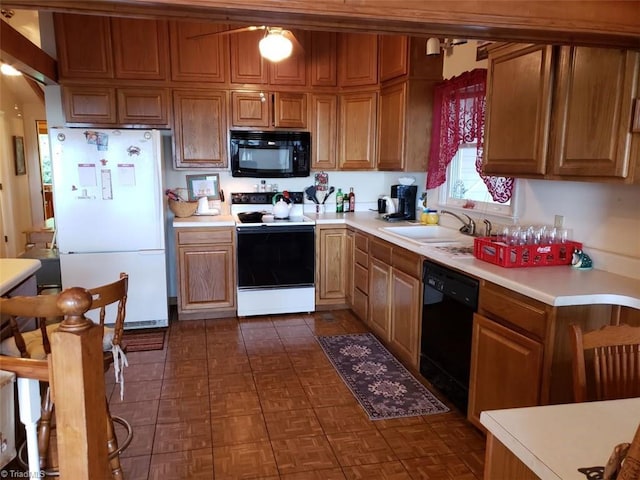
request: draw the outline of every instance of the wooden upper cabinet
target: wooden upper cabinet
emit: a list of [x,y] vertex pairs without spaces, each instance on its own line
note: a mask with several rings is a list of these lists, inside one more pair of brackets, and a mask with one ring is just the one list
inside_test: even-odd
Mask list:
[[231,83],[250,84],[266,84],[268,81],[268,66],[266,61],[261,57],[258,47],[258,43],[265,34],[262,30],[235,33],[230,35],[230,49]]
[[304,86],[307,84],[307,69],[305,52],[309,50],[310,41],[308,32],[300,30],[291,30],[301,47],[299,48],[295,46],[292,55],[288,58],[280,62],[275,62],[265,61],[269,69],[269,83],[273,85]]
[[259,42],[264,36],[264,31],[257,30],[237,33],[230,35],[231,77],[231,83],[248,84],[264,84],[298,86],[305,86],[307,82],[307,71],[305,57],[305,51],[308,47],[308,33],[303,31],[292,31],[302,48],[293,51],[290,57],[279,62],[273,63],[262,58],[258,46]]
[[167,127],[171,126],[170,101],[169,89],[164,88],[146,87],[142,88],[132,87],[117,88],[102,86],[74,86],[63,86],[63,100],[66,122],[70,124],[105,125],[113,126],[117,125]]
[[271,126],[271,121],[270,94],[263,92],[244,92],[232,91],[231,96],[232,126],[262,127],[267,127]]
[[632,114],[633,92],[637,90],[639,53],[623,50],[580,47],[562,47],[559,52],[558,73],[553,108],[554,126],[550,154],[553,174],[565,176],[614,177],[627,177],[629,168],[629,153],[632,135],[630,126]]
[[377,92],[359,92],[340,95],[339,104],[339,165],[342,170],[369,170],[375,168],[376,124]]
[[380,91],[378,110],[377,145],[377,169],[391,171],[425,171],[427,167],[431,136],[433,100],[433,92],[436,81],[421,79],[399,81],[382,87]]
[[111,23],[108,17],[55,13],[54,18],[59,74],[61,78],[95,78],[104,79],[113,78],[114,74],[113,65],[113,56],[111,44]]
[[405,113],[407,106],[407,82],[402,82],[391,86],[382,88],[380,94],[378,112],[378,126],[377,130],[378,140],[378,155],[377,168],[380,170],[402,170],[404,166],[405,128]]
[[274,92],[273,97],[273,125],[277,127],[306,128],[307,124],[307,93]]
[[337,169],[336,156],[337,120],[338,103],[336,94],[318,94],[311,96],[311,117],[310,124],[312,140],[312,169],[316,170],[333,170]]
[[73,87],[64,87],[62,91],[62,95],[66,119],[66,123],[101,124],[113,125],[117,122],[116,104],[116,89],[111,87],[95,87],[75,86]]
[[115,77],[120,79],[153,80],[164,80],[168,79],[169,63],[168,27],[167,21],[130,18],[115,18],[111,19],[114,61]]
[[379,35],[379,78],[381,83],[397,77],[407,75],[408,71],[408,55],[407,55],[409,40],[408,36],[400,35]]
[[54,20],[59,69],[61,78],[72,79],[99,79],[103,80],[114,78],[129,80],[167,80],[169,64],[167,21],[68,14],[54,14]]
[[170,120],[170,104],[171,100],[169,90],[164,88],[152,88],[147,87],[143,88],[117,88],[118,124],[126,124],[147,125],[169,127],[171,123]]
[[370,34],[348,33],[340,33],[338,36],[338,43],[337,47],[338,55],[338,84],[343,87],[354,86],[375,85],[378,81],[378,39],[377,35]]
[[170,29],[171,77],[173,81],[185,81],[215,83],[225,83],[229,77],[229,39],[227,35],[202,35],[227,30],[229,26],[210,23],[179,21],[173,21],[168,24]]
[[223,168],[228,166],[227,145],[227,95],[225,91],[210,91],[198,92],[178,90],[173,90],[174,116],[174,147],[175,167],[180,168],[208,167]]
[[311,86],[336,86],[337,82],[337,58],[336,54],[337,42],[337,34],[334,32],[311,32],[311,49],[310,82]]
[[483,171],[486,174],[507,174],[531,176],[541,176],[545,174],[549,132],[552,86],[552,47],[541,45],[512,45],[499,45],[490,51],[486,101],[487,105],[485,131]]

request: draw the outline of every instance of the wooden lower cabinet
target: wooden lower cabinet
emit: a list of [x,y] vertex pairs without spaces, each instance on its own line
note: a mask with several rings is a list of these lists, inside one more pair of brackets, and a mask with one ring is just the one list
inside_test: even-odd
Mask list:
[[369,264],[369,326],[378,337],[385,342],[389,342],[389,337],[391,318],[391,266],[376,258],[371,258]]
[[390,344],[396,354],[403,360],[414,367],[418,367],[419,361],[421,322],[421,303],[422,281],[393,267],[391,274],[391,317],[389,337]]
[[316,306],[330,306],[345,305],[347,301],[348,289],[347,262],[348,254],[347,243],[348,239],[346,227],[330,228],[324,228],[316,225]]
[[236,306],[235,291],[236,282],[235,261],[235,232],[233,228],[217,227],[219,228],[176,228],[177,263],[178,267],[178,320],[206,318],[212,318],[231,315],[235,315]]
[[353,232],[353,248],[352,275],[352,295],[351,308],[359,319],[368,324],[369,318],[369,237],[361,232]]
[[543,344],[476,313],[474,317],[472,340],[472,352],[468,414],[468,419],[479,428],[484,429],[480,423],[480,413],[484,410],[488,410],[539,405],[543,362]]

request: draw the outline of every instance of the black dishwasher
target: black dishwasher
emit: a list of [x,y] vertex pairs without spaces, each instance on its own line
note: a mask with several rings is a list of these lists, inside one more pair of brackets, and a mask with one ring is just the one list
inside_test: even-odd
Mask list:
[[432,262],[425,261],[423,268],[424,297],[423,304],[420,367],[421,374],[463,412],[467,412],[473,315],[477,311],[479,284],[477,280]]

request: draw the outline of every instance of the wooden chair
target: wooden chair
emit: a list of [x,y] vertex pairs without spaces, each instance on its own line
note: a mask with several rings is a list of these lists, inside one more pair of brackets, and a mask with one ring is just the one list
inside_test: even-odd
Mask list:
[[[51,352],[49,336],[58,327],[58,323],[62,318],[62,314],[57,305],[58,295],[40,295],[32,297],[15,297],[8,299],[0,299],[0,311],[7,316],[13,335],[0,343],[0,354],[16,357],[44,360]],[[105,373],[113,363],[116,367],[116,381],[123,385],[122,364],[127,362],[120,344],[124,328],[128,283],[128,275],[122,272],[118,281],[89,290],[92,297],[91,311],[97,312],[99,322],[103,329],[103,362]],[[122,478],[119,455],[129,444],[132,438],[132,429],[129,423],[122,418],[110,415],[107,402],[107,431],[109,458],[113,478]],[[42,412],[38,427],[38,445],[41,468],[51,474],[55,474],[47,465],[51,461],[49,444],[54,406],[51,397],[49,388],[47,388],[42,403]],[[20,318],[36,317],[38,327],[35,331],[21,332],[19,326]],[[113,422],[123,425],[127,432],[127,437],[119,447],[116,437]],[[111,305],[115,310],[114,328],[106,327],[107,311]],[[19,454],[19,460],[24,461]]]
[[579,402],[595,400],[602,400],[619,399],[640,396],[640,327],[633,327],[625,324],[617,325],[607,325],[598,330],[583,333],[581,328],[573,324],[569,325],[573,364],[573,379],[574,401]]

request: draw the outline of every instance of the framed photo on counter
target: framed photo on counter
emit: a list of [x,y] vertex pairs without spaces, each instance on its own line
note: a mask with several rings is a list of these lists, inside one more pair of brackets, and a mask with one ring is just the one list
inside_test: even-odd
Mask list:
[[208,200],[216,200],[220,199],[220,195],[219,174],[215,173],[210,174],[190,175],[186,175],[188,195],[190,201],[196,201],[199,197],[207,196]]

